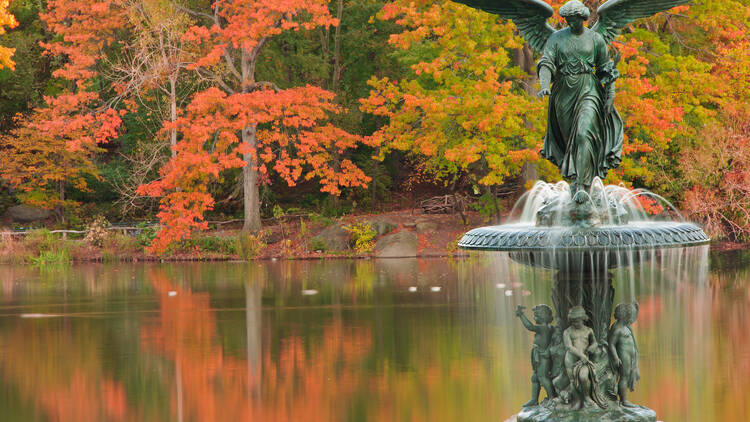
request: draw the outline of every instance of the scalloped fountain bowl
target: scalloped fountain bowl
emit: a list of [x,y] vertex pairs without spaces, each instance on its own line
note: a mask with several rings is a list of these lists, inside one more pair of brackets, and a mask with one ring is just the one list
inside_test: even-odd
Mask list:
[[520,209],[520,215],[514,223],[476,228],[466,233],[457,245],[466,250],[509,251],[513,259],[529,265],[555,269],[583,270],[595,267],[613,268],[643,256],[651,256],[651,251],[665,248],[694,246],[708,243],[710,239],[698,225],[685,221],[676,209],[662,197],[645,190],[633,190],[613,185],[604,186],[597,178],[589,192],[579,192],[578,202],[571,200],[568,183],[562,182],[554,184],[539,182],[517,202],[511,214],[511,218]]

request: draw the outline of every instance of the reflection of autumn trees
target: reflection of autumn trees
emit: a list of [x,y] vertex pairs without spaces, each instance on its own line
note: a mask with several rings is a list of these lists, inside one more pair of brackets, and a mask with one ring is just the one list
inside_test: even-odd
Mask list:
[[[146,350],[152,350],[164,356],[174,364],[175,372],[174,388],[170,388],[172,413],[177,419],[206,421],[227,420],[247,420],[249,410],[246,392],[248,387],[246,362],[233,358],[224,356],[216,333],[215,316],[210,307],[208,293],[195,293],[190,290],[174,286],[164,272],[155,268],[150,274],[150,280],[158,297],[159,307],[158,320],[152,325],[148,325],[141,330],[141,340]],[[176,296],[170,296],[170,292],[176,292]]]
[[33,404],[38,414],[51,421],[68,422],[86,422],[147,420],[130,407],[122,384],[105,372],[101,354],[101,337],[88,321],[79,321],[75,331],[65,329],[63,320],[59,319],[36,321],[21,321],[14,329],[0,337],[0,370],[5,385],[15,387],[23,399]]
[[[325,323],[321,339],[306,341],[299,335],[285,336],[273,350],[268,342],[263,343],[262,356],[263,377],[260,397],[252,394],[259,381],[253,374],[258,372],[246,360],[225,355],[216,331],[216,316],[209,303],[209,295],[174,286],[163,273],[156,270],[151,273],[151,280],[159,298],[159,316],[155,324],[142,328],[141,341],[147,349],[153,350],[175,363],[175,379],[171,402],[175,417],[201,421],[227,420],[298,421],[325,421],[340,420],[346,415],[350,398],[368,382],[361,368],[362,361],[369,350],[371,342],[368,330],[363,328],[348,328],[339,323]],[[249,327],[251,331],[261,327]],[[170,290],[177,294],[169,296]]]
[[[140,273],[123,270],[106,278],[87,269],[65,276],[71,295],[64,306],[24,305],[27,312],[107,310],[106,321],[95,315],[33,320],[0,320],[0,385],[43,420],[60,421],[380,421],[408,420],[415,421],[498,420],[513,414],[528,397],[531,338],[512,315],[514,303],[543,303],[551,295],[547,277],[533,278],[531,273],[468,261],[455,268],[412,262],[361,261],[338,266],[330,262],[232,266],[145,266]],[[713,273],[707,285],[689,282],[672,283],[637,279],[641,312],[634,328],[642,352],[641,379],[632,400],[656,409],[661,420],[750,420],[750,372],[748,326],[750,322],[750,274],[746,271]],[[6,300],[31,300],[40,292],[59,292],[52,282],[28,290],[11,289]],[[499,281],[510,284],[517,281],[533,295],[507,297],[494,286]],[[5,273],[7,279],[29,278],[29,272]],[[125,287],[140,292],[118,303]],[[301,296],[302,288],[321,289],[316,296]],[[439,294],[425,287],[442,284]],[[421,286],[415,294],[406,289],[411,285]]]

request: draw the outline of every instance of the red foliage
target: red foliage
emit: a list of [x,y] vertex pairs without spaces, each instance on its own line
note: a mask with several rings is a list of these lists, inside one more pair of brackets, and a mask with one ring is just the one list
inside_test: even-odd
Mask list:
[[[175,148],[176,155],[161,171],[162,179],[138,188],[141,194],[162,197],[159,217],[163,224],[152,246],[152,252],[162,252],[172,242],[188,237],[192,230],[207,228],[202,216],[215,204],[207,183],[221,177],[223,170],[248,166],[263,181],[269,181],[268,174],[274,172],[292,187],[300,180],[319,179],[323,191],[338,196],[342,187],[365,186],[369,179],[354,163],[341,157],[346,150],[356,147],[360,139],[326,122],[330,114],[340,112],[340,108],[334,104],[334,94],[313,86],[279,89],[269,82],[256,82],[253,68],[260,52],[268,38],[290,30],[309,29],[338,23],[329,15],[327,2],[291,0],[276,2],[261,2],[244,0],[215,5],[213,25],[209,27],[197,26],[190,29],[183,39],[197,45],[201,52],[199,58],[189,66],[214,80],[217,85],[196,94],[175,124],[165,124],[166,128],[176,127],[183,137]],[[228,69],[221,77],[214,72],[219,65]]]

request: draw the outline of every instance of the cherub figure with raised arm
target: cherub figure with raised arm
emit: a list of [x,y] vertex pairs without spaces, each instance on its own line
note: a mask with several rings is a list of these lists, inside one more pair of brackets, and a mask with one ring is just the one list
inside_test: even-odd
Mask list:
[[590,16],[590,10],[578,0],[567,1],[558,11],[569,26],[557,31],[546,22],[553,13],[553,8],[542,0],[454,0],[454,1],[513,20],[521,34],[532,48],[543,54],[537,66],[541,87],[540,96],[550,96],[548,124],[541,154],[560,169],[562,176],[571,183],[571,197],[578,203],[583,202],[584,195],[577,195],[579,190],[588,190],[595,176],[604,179],[609,170],[618,167],[621,159],[623,136],[623,123],[614,106],[615,81],[619,75],[614,62],[610,60],[608,46],[623,27],[637,19],[647,17],[685,3],[690,0],[608,0],[597,9],[598,20],[590,29],[583,24]]
[[608,337],[609,349],[613,364],[619,379],[617,387],[617,393],[621,405],[627,407],[635,406],[626,399],[628,389],[632,392],[635,384],[640,378],[640,374],[638,368],[638,352],[636,343],[631,326],[637,317],[638,307],[637,301],[633,303],[621,303],[616,306],[614,312],[615,321],[610,328]]
[[553,311],[548,305],[540,304],[532,308],[534,319],[536,324],[532,323],[524,314],[524,307],[520,305],[516,308],[516,314],[521,320],[526,329],[535,333],[531,354],[531,360],[533,371],[531,379],[532,383],[532,398],[523,406],[525,407],[538,405],[539,400],[540,390],[543,386],[548,397],[552,398],[556,396],[550,377],[551,361],[550,348],[553,334],[555,327],[550,325],[553,319]]

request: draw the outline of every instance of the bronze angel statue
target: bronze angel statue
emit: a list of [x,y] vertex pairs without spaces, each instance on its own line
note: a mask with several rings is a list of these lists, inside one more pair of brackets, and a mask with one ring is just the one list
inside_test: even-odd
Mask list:
[[548,124],[541,154],[560,169],[562,176],[571,183],[571,195],[578,203],[584,199],[575,195],[581,189],[588,189],[595,177],[604,178],[609,170],[620,165],[623,137],[623,122],[613,104],[615,95],[615,81],[619,76],[615,62],[610,59],[608,46],[623,27],[637,19],[647,17],[685,3],[690,0],[608,0],[597,9],[598,20],[590,29],[583,24],[590,16],[590,10],[578,0],[568,1],[558,10],[569,26],[557,31],[546,22],[553,14],[553,8],[542,0],[453,0],[456,2],[510,19],[515,23],[520,33],[530,46],[542,54],[537,66],[541,87],[540,96],[550,95]]

